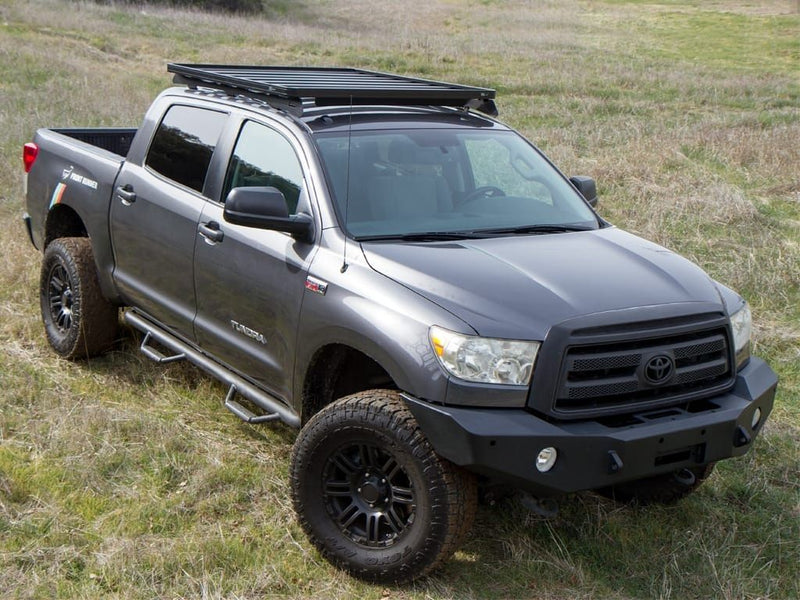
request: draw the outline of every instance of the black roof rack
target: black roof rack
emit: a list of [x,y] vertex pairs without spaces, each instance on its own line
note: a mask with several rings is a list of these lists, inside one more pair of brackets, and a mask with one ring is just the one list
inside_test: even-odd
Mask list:
[[207,87],[220,90],[233,95],[243,95],[258,98],[298,116],[302,116],[304,100],[312,100],[316,106],[349,105],[422,105],[472,108],[493,116],[498,114],[494,101],[495,90],[349,68],[252,66],[189,64],[170,63],[167,71],[175,74],[174,82],[192,87]]

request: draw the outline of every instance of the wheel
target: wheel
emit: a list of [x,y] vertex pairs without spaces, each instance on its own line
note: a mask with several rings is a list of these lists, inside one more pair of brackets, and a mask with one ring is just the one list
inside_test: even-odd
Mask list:
[[329,561],[358,577],[373,582],[407,582],[430,572],[454,552],[470,529],[477,507],[477,486],[473,476],[435,453],[397,392],[385,390],[370,390],[349,396],[327,406],[314,416],[300,433],[292,451],[291,470],[292,499],[301,525],[312,542]]
[[672,504],[692,493],[712,474],[714,463],[699,467],[682,469],[675,472],[628,482],[596,490],[598,494],[623,503],[637,503],[642,505],[657,504]]
[[104,298],[100,289],[89,238],[60,238],[53,241],[45,250],[41,269],[40,284],[40,304],[47,339],[54,350],[64,358],[77,358],[93,356],[107,349],[115,339],[118,325],[118,309]]

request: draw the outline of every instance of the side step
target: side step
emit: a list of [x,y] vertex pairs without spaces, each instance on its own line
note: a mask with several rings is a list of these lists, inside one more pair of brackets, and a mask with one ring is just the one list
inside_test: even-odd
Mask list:
[[[230,387],[225,400],[225,407],[243,420],[251,424],[263,423],[279,420],[294,428],[300,428],[300,417],[290,408],[277,399],[260,389],[151,322],[133,310],[123,312],[123,320],[129,325],[145,334],[140,350],[150,359],[162,364],[182,360],[188,361]],[[265,415],[256,415],[234,400],[237,394],[241,396],[264,411]],[[170,350],[174,355],[166,356],[148,344],[152,340]]]
[[224,404],[227,409],[244,421],[251,424],[258,424],[265,423],[280,419],[280,415],[276,412],[260,415],[256,415],[234,400],[237,390],[236,385],[231,385],[225,400]]

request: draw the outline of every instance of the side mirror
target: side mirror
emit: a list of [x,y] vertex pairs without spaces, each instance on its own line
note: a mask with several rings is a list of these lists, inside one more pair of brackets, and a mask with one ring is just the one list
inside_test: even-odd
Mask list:
[[228,223],[263,229],[273,230],[291,233],[293,237],[309,242],[313,240],[314,227],[312,218],[308,215],[302,213],[293,215],[289,214],[287,202],[282,192],[273,187],[241,187],[232,189],[226,198],[223,217]]
[[596,184],[593,178],[585,176],[573,176],[568,179],[592,207],[596,207],[598,202],[596,187]]

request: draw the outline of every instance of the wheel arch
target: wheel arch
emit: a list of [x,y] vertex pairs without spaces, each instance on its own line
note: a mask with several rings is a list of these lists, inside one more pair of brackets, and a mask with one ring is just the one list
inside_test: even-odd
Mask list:
[[83,220],[75,209],[68,205],[64,204],[58,204],[49,211],[46,218],[45,227],[44,243],[42,250],[46,249],[53,240],[64,237],[89,237],[88,231]]
[[330,342],[318,348],[311,357],[305,370],[301,390],[301,417],[304,424],[320,410],[337,399],[352,394],[370,389],[399,389],[396,380],[380,362],[362,350],[341,342]]
[[[78,203],[74,207],[70,201],[65,201],[56,204],[49,209],[45,218],[43,243],[40,249],[43,253],[53,241],[60,238],[89,238],[91,242],[94,260],[97,271],[99,284],[104,296],[116,304],[121,305],[122,301],[112,280],[113,260],[106,229],[105,235],[97,221],[98,217],[87,214],[85,208]],[[107,215],[103,217],[107,225]]]

